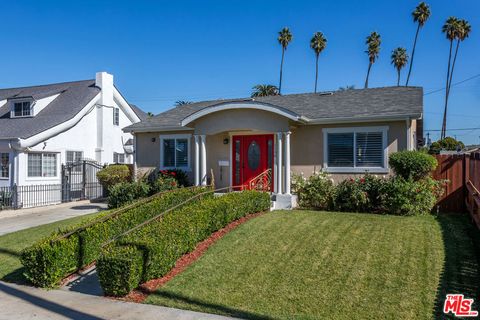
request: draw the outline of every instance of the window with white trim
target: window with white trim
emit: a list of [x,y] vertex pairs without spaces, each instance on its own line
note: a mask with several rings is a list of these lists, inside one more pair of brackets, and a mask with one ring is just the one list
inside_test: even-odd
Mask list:
[[31,101],[23,101],[19,102],[14,102],[13,105],[12,116],[15,117],[28,117],[33,115],[32,109],[31,106]]
[[119,124],[119,118],[120,112],[119,108],[114,108],[113,111],[113,124],[116,126],[120,125]]
[[28,171],[27,173],[28,177],[57,177],[57,153],[28,153]]
[[114,152],[113,157],[113,162],[116,163],[121,163],[121,164],[125,163],[125,154],[123,153],[118,153]]
[[387,133],[388,127],[357,127],[355,128],[326,128],[323,130],[324,134],[324,144],[325,167],[329,172],[346,172],[387,171]]
[[160,137],[161,151],[161,169],[176,169],[190,170],[190,145],[191,135],[169,135]]
[[8,179],[9,177],[10,158],[10,154],[8,153],[0,153],[0,179]]

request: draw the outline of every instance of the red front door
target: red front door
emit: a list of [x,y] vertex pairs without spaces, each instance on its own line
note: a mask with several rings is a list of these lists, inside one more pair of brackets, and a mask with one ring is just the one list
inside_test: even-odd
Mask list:
[[[274,136],[270,134],[271,135],[256,135],[234,136],[232,146],[233,158],[232,186],[242,186],[247,185],[249,181],[262,173],[269,168],[273,170],[273,160]],[[271,188],[273,188],[273,180],[272,178]]]

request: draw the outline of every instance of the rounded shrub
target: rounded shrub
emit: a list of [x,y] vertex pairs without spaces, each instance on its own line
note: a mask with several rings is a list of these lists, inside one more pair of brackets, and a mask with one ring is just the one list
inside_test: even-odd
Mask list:
[[365,178],[355,179],[351,178],[343,181],[339,183],[336,187],[335,200],[335,209],[339,211],[358,212],[367,212],[370,207],[370,201],[368,193],[364,189],[363,183],[364,183]]
[[406,180],[412,179],[415,180],[419,180],[428,177],[432,171],[436,168],[438,164],[436,158],[426,153],[418,151],[402,151],[391,154],[389,158],[389,163],[390,167],[394,170],[395,174],[401,177]]
[[438,199],[442,193],[442,182],[433,179],[429,177],[419,180],[406,180],[401,177],[392,177],[385,182],[381,188],[382,198],[382,205],[385,213],[388,214],[412,216],[413,215],[422,215],[430,213]]
[[131,180],[131,174],[129,169],[127,165],[110,165],[97,172],[97,177],[101,185],[107,190],[111,187],[117,184],[127,182]]
[[339,211],[362,212],[377,212],[381,211],[381,198],[382,186],[385,180],[370,174],[366,174],[365,176],[353,179],[347,179],[338,184],[336,188],[335,201],[335,209]]
[[297,194],[300,207],[322,210],[326,210],[332,207],[335,188],[331,179],[324,173],[320,172],[321,173],[315,173],[306,179],[302,176],[293,176],[293,191]]

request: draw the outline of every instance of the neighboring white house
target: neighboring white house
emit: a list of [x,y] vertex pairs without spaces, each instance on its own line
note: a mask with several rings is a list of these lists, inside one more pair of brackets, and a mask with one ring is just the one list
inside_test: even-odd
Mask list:
[[45,184],[61,184],[61,164],[81,159],[92,159],[102,164],[115,163],[133,163],[132,134],[123,132],[122,128],[140,121],[145,118],[145,113],[133,105],[129,104],[114,85],[112,75],[105,72],[98,72],[94,80],[88,80],[0,90],[0,187],[23,186]]

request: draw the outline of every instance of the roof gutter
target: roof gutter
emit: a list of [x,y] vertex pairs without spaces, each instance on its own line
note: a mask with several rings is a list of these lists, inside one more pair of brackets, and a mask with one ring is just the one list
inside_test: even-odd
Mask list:
[[139,128],[131,127],[127,127],[122,129],[125,133],[146,132],[152,132],[173,131],[192,131],[195,129],[188,127],[161,127],[161,128],[153,126],[149,126],[151,127],[143,127]]
[[415,113],[417,114],[399,115],[393,115],[387,116],[383,115],[363,117],[352,117],[334,118],[330,118],[310,119],[302,116],[302,120],[308,125],[323,124],[352,123],[367,122],[374,122],[397,121],[403,121],[407,118],[414,119],[422,119],[422,113]]

